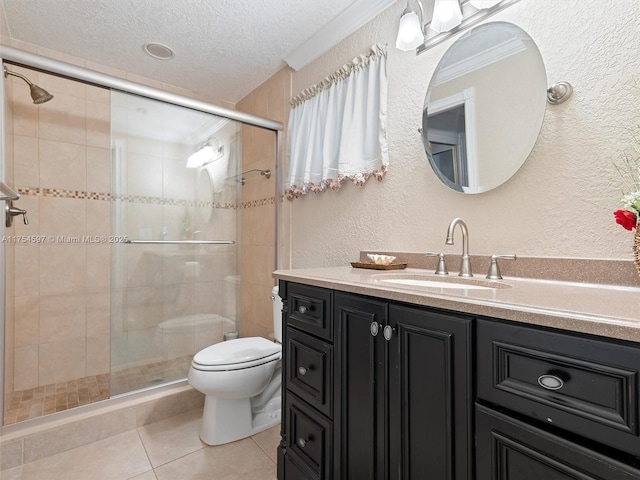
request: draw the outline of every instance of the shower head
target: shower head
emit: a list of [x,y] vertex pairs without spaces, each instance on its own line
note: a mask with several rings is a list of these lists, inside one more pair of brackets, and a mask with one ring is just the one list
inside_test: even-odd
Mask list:
[[4,77],[6,78],[11,75],[18,77],[25,81],[30,87],[30,93],[34,104],[39,104],[44,103],[52,99],[54,95],[52,95],[44,89],[36,85],[31,82],[24,76],[20,74],[9,71],[4,65]]
[[54,96],[42,88],[36,85],[32,84],[30,87],[30,93],[34,104],[39,104],[44,103],[52,99]]

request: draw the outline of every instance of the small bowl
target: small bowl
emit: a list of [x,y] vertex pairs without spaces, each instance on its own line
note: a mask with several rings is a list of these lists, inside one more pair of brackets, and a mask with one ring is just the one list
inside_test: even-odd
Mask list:
[[384,255],[378,254],[367,254],[367,256],[374,264],[379,265],[389,265],[397,258],[394,256]]

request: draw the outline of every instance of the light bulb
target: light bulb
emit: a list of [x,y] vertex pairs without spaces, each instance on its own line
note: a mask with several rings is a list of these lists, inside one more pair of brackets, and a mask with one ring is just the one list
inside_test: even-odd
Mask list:
[[436,0],[434,7],[433,17],[430,28],[437,32],[445,32],[450,30],[460,24],[462,20],[462,14],[458,0]]
[[404,51],[408,51],[416,48],[424,42],[424,37],[420,20],[416,12],[408,11],[403,14],[400,20],[397,39],[396,42],[396,48]]

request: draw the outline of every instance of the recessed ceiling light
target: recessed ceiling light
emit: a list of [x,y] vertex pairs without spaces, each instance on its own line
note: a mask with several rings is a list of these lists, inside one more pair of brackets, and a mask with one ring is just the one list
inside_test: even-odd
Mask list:
[[143,45],[143,50],[149,55],[153,57],[158,59],[165,60],[170,59],[174,57],[174,51],[169,47],[159,43],[151,42]]

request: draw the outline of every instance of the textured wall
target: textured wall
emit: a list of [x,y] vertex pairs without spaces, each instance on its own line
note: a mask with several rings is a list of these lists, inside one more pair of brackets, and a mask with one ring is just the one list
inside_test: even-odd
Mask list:
[[381,184],[371,180],[362,190],[348,184],[338,193],[329,192],[296,200],[291,204],[291,266],[296,267],[340,265],[357,258],[361,249],[458,252],[461,245],[444,246],[445,231],[451,219],[460,215],[469,225],[472,254],[514,253],[530,256],[546,256],[631,259],[631,235],[613,222],[612,210],[617,209],[618,186],[610,181],[616,177],[612,163],[628,145],[628,128],[638,116],[639,97],[631,94],[630,78],[640,70],[640,29],[640,4],[632,0],[601,1],[597,0],[523,0],[490,19],[512,22],[527,31],[539,47],[546,66],[548,83],[570,81],[576,92],[564,105],[547,107],[541,134],[528,160],[510,181],[493,191],[477,195],[463,195],[446,189],[429,168],[418,133],[424,96],[435,67],[450,44],[451,39],[419,56],[393,48],[398,21],[405,4],[401,1],[300,72],[294,73],[292,90],[294,94],[315,83],[376,42],[389,43],[388,66],[389,89],[388,134],[391,169]]

